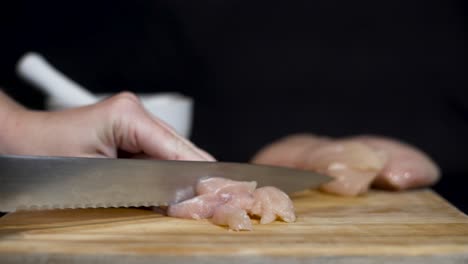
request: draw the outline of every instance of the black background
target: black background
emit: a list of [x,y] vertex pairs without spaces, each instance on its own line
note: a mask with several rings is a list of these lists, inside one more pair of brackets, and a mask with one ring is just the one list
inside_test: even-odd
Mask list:
[[14,72],[15,63],[21,55],[30,50],[39,52],[64,73],[93,92],[116,92],[126,89],[138,93],[151,92],[178,91],[195,98],[196,106],[192,140],[221,160],[246,161],[263,145],[287,134],[302,132],[339,136],[367,133],[387,135],[411,143],[428,153],[442,167],[443,177],[435,189],[461,209],[468,211],[468,196],[465,192],[468,174],[468,104],[466,74],[466,1],[349,1],[345,0],[287,1],[202,0],[198,1],[17,1],[0,4],[0,87],[29,108],[43,109],[43,95],[17,78]]

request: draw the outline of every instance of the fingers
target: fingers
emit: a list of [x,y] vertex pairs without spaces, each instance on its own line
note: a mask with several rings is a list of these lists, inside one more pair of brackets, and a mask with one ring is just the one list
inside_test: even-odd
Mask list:
[[204,151],[200,149],[183,137],[179,135],[168,125],[159,119],[154,117],[144,109],[135,96],[129,93],[122,93],[112,98],[107,102],[109,109],[112,113],[111,132],[114,144],[118,147],[126,151],[133,153],[143,152],[151,157],[161,159],[180,160],[214,161],[213,157]]
[[165,129],[175,137],[179,140],[183,142],[187,145],[189,145],[193,146],[195,151],[197,151],[199,155],[203,156],[206,160],[211,161],[215,161],[214,157],[205,151],[197,147],[190,141],[186,138],[178,134],[175,130],[175,129],[165,122],[157,117],[153,115],[149,114],[153,121]]
[[214,161],[214,158],[210,155],[197,147],[191,142],[179,135],[162,121],[156,118],[152,118],[147,112],[145,118],[139,125],[138,129],[134,131],[135,136],[142,151],[149,155],[174,160],[191,160],[210,161]]

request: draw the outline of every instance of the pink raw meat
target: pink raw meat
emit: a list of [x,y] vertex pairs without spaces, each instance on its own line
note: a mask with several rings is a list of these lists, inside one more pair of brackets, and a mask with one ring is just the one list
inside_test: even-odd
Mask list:
[[254,191],[253,195],[254,201],[252,207],[249,211],[250,214],[255,215],[261,217],[260,224],[267,224],[272,222],[279,218],[287,222],[294,222],[296,219],[293,203],[285,193],[274,187],[268,186],[266,187],[262,187]]
[[227,226],[231,229],[236,231],[245,230],[252,230],[252,224],[250,219],[246,211],[246,210],[240,208],[232,205],[225,204],[217,207],[214,212],[213,219],[212,217],[212,222],[217,225]]
[[196,193],[200,195],[200,194],[213,193],[252,193],[255,189],[257,184],[254,181],[250,182],[243,182],[235,181],[228,179],[216,177],[211,178],[207,178],[201,179],[198,183],[196,187]]
[[388,156],[388,161],[376,179],[373,184],[377,187],[387,189],[401,190],[410,188],[414,188],[426,186],[433,184],[440,178],[440,170],[436,164],[423,152],[407,144],[387,138],[374,136],[358,136],[351,139],[362,142],[376,149],[377,150],[385,152]]
[[271,165],[287,167],[296,168],[304,156],[304,152],[308,150],[322,145],[328,142],[329,138],[314,136],[307,134],[297,134],[279,140],[261,149],[252,160],[255,164]]
[[277,217],[287,222],[295,221],[294,207],[292,206],[292,202],[287,195],[278,189],[271,187],[265,187],[255,190],[256,182],[242,182],[221,178],[208,178],[200,180],[195,189],[198,196],[180,203],[169,206],[168,211],[168,215],[173,217],[198,219],[205,218],[212,218],[212,222],[219,225],[226,225],[233,230],[252,230],[252,225],[247,213],[258,215],[261,217],[261,223],[268,223],[274,221]]
[[253,163],[297,168],[319,172],[334,177],[334,181],[323,185],[321,189],[327,192],[343,195],[356,195],[366,192],[370,184],[377,187],[396,190],[426,186],[435,183],[440,177],[439,167],[424,153],[409,145],[387,138],[371,136],[361,136],[334,140],[309,134],[301,134],[287,137],[265,147],[254,157]]
[[225,203],[228,198],[224,198],[215,194],[203,194],[176,204],[168,206],[168,215],[175,217],[182,218],[203,219],[212,217],[214,212],[215,208]]
[[302,163],[298,163],[298,168],[315,171],[321,173],[334,177],[334,180],[321,186],[321,189],[327,192],[347,196],[353,196],[367,192],[372,182],[384,166],[386,158],[383,154],[376,151],[364,144],[359,142],[354,142],[350,140],[334,140],[305,152]]
[[385,156],[381,153],[359,142],[355,142],[348,140],[332,140],[328,138],[320,137],[313,135],[302,134],[295,136],[290,136],[280,140],[266,147],[255,156],[253,162],[259,164],[282,166],[286,164],[291,167],[318,172],[334,177],[334,181],[322,185],[321,189],[327,192],[341,195],[352,196],[366,192],[372,182],[384,165],[385,160]]
[[225,204],[240,208],[245,210],[249,210],[252,207],[255,200],[254,199],[253,192],[248,192],[250,193],[237,193],[231,194],[230,193],[229,198]]

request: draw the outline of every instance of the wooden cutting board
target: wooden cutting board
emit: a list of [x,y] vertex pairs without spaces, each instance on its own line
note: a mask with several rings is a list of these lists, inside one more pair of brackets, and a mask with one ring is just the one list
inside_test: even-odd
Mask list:
[[449,204],[430,189],[397,193],[374,191],[365,196],[354,198],[344,198],[313,191],[307,191],[293,196],[298,218],[297,222],[290,224],[279,222],[267,225],[255,225],[253,232],[234,232],[212,224],[206,220],[187,220],[171,218],[144,209],[85,209],[23,212],[11,213],[0,219],[0,263],[204,263],[348,263],[468,263],[468,217]]

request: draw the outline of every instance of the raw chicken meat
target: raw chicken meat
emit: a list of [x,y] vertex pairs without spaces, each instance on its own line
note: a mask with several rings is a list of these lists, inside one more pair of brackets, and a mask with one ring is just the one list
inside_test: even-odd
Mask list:
[[230,194],[235,193],[251,193],[255,190],[256,186],[256,182],[241,182],[223,178],[214,177],[212,178],[207,178],[201,179],[198,183],[196,187],[196,192],[198,195],[205,194],[219,194],[226,193]]
[[204,194],[195,197],[191,199],[172,205],[168,207],[168,215],[175,217],[181,218],[185,218],[202,219],[209,218],[213,215],[215,208],[227,202],[230,197],[223,197],[216,194]]
[[216,208],[214,214],[212,218],[212,222],[218,225],[227,226],[231,229],[236,231],[245,230],[252,230],[252,224],[246,210],[240,208],[232,205],[225,204],[220,206]]
[[439,178],[439,169],[429,157],[422,152],[406,144],[380,137],[361,136],[344,139],[333,139],[306,134],[300,134],[282,139],[264,148],[254,157],[253,162],[259,164],[283,166],[310,170],[336,177],[334,181],[325,184],[320,188],[327,192],[343,195],[356,195],[366,192],[371,184],[378,187],[397,190],[425,186],[432,184]]
[[324,137],[312,136],[308,134],[299,134],[291,136],[279,140],[265,147],[257,153],[253,159],[254,163],[259,164],[271,165],[287,167],[296,168],[304,155],[304,152],[308,150],[322,145],[330,141],[328,138]]
[[389,158],[383,169],[373,183],[373,185],[380,188],[389,189],[400,190],[425,186],[433,184],[440,178],[440,170],[436,164],[423,152],[407,144],[387,138],[374,136],[361,136],[350,139],[362,142],[377,150],[385,152]]
[[230,193],[228,201],[224,204],[240,208],[247,210],[248,210],[253,207],[254,199],[253,192],[249,192],[247,193],[239,193],[231,194]]
[[252,224],[248,215],[255,215],[261,218],[260,223],[264,224],[272,222],[278,218],[290,223],[296,220],[292,202],[285,193],[274,187],[263,187],[256,190],[256,182],[242,182],[221,178],[207,178],[199,181],[195,189],[198,196],[180,203],[169,206],[167,215],[182,218],[191,218],[196,219],[207,218],[211,218],[212,222],[218,225],[226,225],[233,230],[252,230]]
[[260,224],[267,224],[272,222],[279,218],[286,222],[293,222],[297,219],[294,213],[294,207],[292,202],[286,194],[280,190],[274,187],[266,186],[268,187],[262,187],[254,191],[253,195],[254,199],[253,205],[250,209],[250,214],[255,215],[261,217]]
[[324,191],[337,194],[349,196],[353,196],[367,192],[372,182],[384,166],[386,160],[385,156],[362,143],[345,140],[335,140],[305,151],[302,161],[298,163],[298,168],[315,171],[321,173],[334,177],[334,181],[325,184],[320,187]]
[[261,151],[254,157],[253,162],[258,164],[283,166],[315,171],[321,173],[334,177],[334,181],[322,185],[321,189],[328,192],[343,195],[351,196],[360,194],[366,192],[374,179],[383,167],[386,159],[384,154],[369,147],[362,143],[348,140],[333,140],[326,138],[303,134],[288,137],[268,146]]

